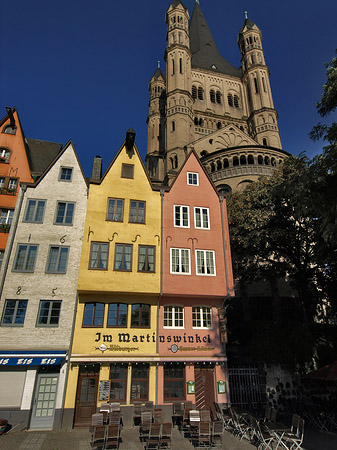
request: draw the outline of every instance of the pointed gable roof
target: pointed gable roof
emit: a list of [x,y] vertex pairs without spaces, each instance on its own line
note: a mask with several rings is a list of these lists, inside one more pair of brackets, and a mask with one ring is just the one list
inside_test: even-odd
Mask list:
[[160,68],[158,67],[151,78],[151,80],[156,80],[160,78],[162,78],[165,82],[166,78],[164,74]]
[[237,77],[241,77],[242,73],[241,69],[237,69],[221,56],[218,50],[200,7],[199,3],[195,3],[195,5],[190,23],[190,46],[192,54],[192,67],[215,71]]
[[239,32],[240,35],[244,30],[245,28],[249,29],[258,28],[255,23],[250,20],[251,19],[246,18]]

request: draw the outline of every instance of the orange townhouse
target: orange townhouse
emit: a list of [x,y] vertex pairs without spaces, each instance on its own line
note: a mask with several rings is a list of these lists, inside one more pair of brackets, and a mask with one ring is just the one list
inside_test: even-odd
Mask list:
[[158,350],[160,358],[158,365],[158,404],[169,404],[175,401],[190,401],[198,409],[213,409],[214,403],[225,404],[229,401],[228,396],[225,319],[223,313],[223,305],[226,298],[234,295],[233,278],[226,205],[226,200],[219,195],[195,153],[193,151],[186,160],[173,184],[168,191],[162,192],[163,210],[162,233],[162,277],[160,303],[158,321]]

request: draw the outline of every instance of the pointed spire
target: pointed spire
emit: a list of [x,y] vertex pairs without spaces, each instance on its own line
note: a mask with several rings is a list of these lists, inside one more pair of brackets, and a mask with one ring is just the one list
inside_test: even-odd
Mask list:
[[198,0],[196,1],[190,23],[189,31],[190,37],[190,47],[192,54],[192,66],[204,69],[217,71],[217,72],[229,74],[235,76],[241,76],[241,70],[237,69],[233,66],[221,56],[218,50],[203,14]]
[[245,19],[248,19],[248,13],[249,12],[245,11]]
[[160,69],[160,61],[159,59],[157,63],[158,65],[158,69]]

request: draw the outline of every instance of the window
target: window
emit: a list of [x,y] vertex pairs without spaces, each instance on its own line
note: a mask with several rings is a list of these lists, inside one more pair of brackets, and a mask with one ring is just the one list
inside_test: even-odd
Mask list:
[[4,257],[5,250],[1,249],[3,250],[0,250],[0,269],[1,269]]
[[239,106],[239,97],[236,95],[234,95],[234,105],[237,109]]
[[190,185],[198,186],[199,185],[198,174],[198,173],[191,172],[187,172],[187,184]]
[[111,303],[110,305],[109,303],[108,313],[107,326],[110,327],[126,327],[127,325],[127,321],[128,305],[123,303]]
[[148,379],[149,363],[133,363],[132,366],[131,392],[131,401],[140,401],[145,402],[148,398]]
[[33,244],[19,244],[17,250],[15,260],[14,259],[13,271],[24,272],[34,272],[35,263],[37,254],[38,246]]
[[189,228],[190,224],[189,223],[189,208],[188,206],[174,205],[174,225],[177,227],[184,227]]
[[231,106],[233,106],[233,98],[231,93],[229,93],[227,97],[228,101],[228,105]]
[[46,202],[45,200],[29,199],[27,203],[26,209],[24,217],[24,222],[42,223],[43,221],[44,214]]
[[212,328],[212,309],[209,307],[201,307],[197,306],[192,308],[192,324],[193,328]]
[[216,275],[215,271],[214,252],[215,251],[203,250],[196,250],[196,271],[197,275]]
[[203,94],[203,90],[200,86],[198,89],[198,98],[199,100],[203,100],[204,96]]
[[69,202],[58,202],[57,205],[57,210],[56,215],[55,224],[70,225],[72,225],[75,206],[75,203]]
[[172,121],[171,124],[171,131],[174,132],[175,130],[175,121]]
[[197,97],[197,90],[196,86],[192,86],[192,98],[195,100]]
[[7,163],[9,162],[10,154],[10,150],[4,148],[0,148],[0,163]]
[[149,328],[150,326],[150,305],[146,304],[133,304],[132,306],[131,321],[131,327]]
[[122,169],[121,176],[122,178],[126,178],[133,179],[134,177],[134,165],[128,164],[122,164]]
[[130,209],[129,222],[134,223],[145,223],[145,208],[146,202],[142,201],[130,200]]
[[210,229],[209,212],[209,208],[196,207],[194,208],[195,218],[195,228]]
[[164,401],[184,400],[184,388],[185,384],[184,367],[184,363],[180,362],[174,362],[172,363],[164,363]]
[[3,133],[8,134],[15,135],[16,133],[16,126],[14,125],[8,124],[10,125],[6,125],[3,130]]
[[84,310],[83,323],[82,327],[103,327],[104,313],[104,303],[86,303],[85,306]]
[[153,246],[139,246],[138,263],[138,271],[141,272],[155,272],[155,247]]
[[217,91],[216,94],[216,102],[219,104],[221,104],[221,95],[220,91]]
[[46,273],[66,273],[69,249],[69,247],[57,246],[50,246],[49,254],[46,269]]
[[211,90],[210,93],[210,101],[213,103],[215,103],[216,99],[215,101],[215,94],[214,90]]
[[2,325],[22,326],[24,323],[28,300],[6,300],[2,320]]
[[116,244],[115,251],[115,259],[114,270],[119,271],[117,270],[124,271],[131,271],[132,269],[132,245],[130,244]]
[[112,221],[122,222],[123,220],[124,204],[124,200],[122,199],[110,198],[108,199],[107,220]]
[[188,249],[171,248],[171,273],[178,274],[190,274],[190,250]]
[[164,327],[175,328],[184,328],[184,308],[181,306],[165,306],[164,309]]
[[14,211],[13,209],[6,209],[4,208],[0,210],[0,224],[6,225],[10,225],[12,222]]
[[62,181],[69,181],[69,183],[72,179],[73,168],[65,167],[61,167],[60,172],[59,180]]
[[39,311],[38,315],[37,326],[58,326],[59,322],[61,307],[61,301],[41,300],[40,303]]
[[108,261],[108,257],[109,243],[97,242],[92,242],[91,245],[91,252],[90,256],[89,269],[98,269],[107,270]]
[[110,365],[110,401],[125,402],[126,400],[126,390],[128,367],[128,363],[115,363]]

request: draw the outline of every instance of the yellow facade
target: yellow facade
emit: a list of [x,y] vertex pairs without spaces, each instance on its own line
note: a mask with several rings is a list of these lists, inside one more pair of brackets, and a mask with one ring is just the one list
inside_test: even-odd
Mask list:
[[[84,397],[84,390],[87,381],[91,376],[95,407],[109,400],[115,400],[127,405],[135,401],[146,383],[135,379],[136,375],[141,378],[145,366],[147,379],[146,392],[147,400],[155,401],[156,389],[157,323],[157,309],[160,290],[160,245],[161,223],[161,201],[160,192],[153,190],[136,147],[128,149],[123,145],[101,180],[90,184],[86,218],[78,283],[78,300],[71,357],[71,367],[69,373],[65,409],[75,417],[74,424],[79,425],[86,423],[78,406]],[[116,366],[120,367],[124,378],[119,385],[123,387],[122,399],[110,398],[103,400],[100,390],[103,381],[107,381],[115,388],[113,371]],[[116,253],[123,245],[127,246],[132,256],[127,269],[116,263],[119,257]],[[151,248],[151,267],[141,269],[141,249]],[[124,315],[124,323],[113,322],[119,313],[122,304]],[[120,207],[118,216],[114,217],[117,200],[123,203],[122,214]],[[142,216],[138,216],[138,208],[135,216],[135,204],[140,207]],[[104,244],[104,253],[97,255],[96,248],[102,253]],[[94,317],[99,308],[100,318]]]

